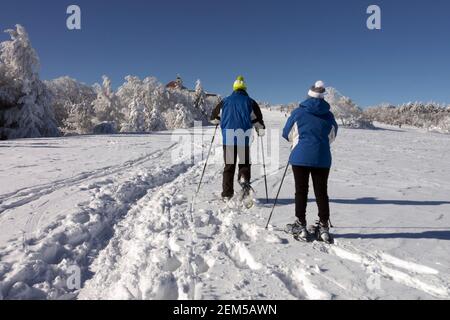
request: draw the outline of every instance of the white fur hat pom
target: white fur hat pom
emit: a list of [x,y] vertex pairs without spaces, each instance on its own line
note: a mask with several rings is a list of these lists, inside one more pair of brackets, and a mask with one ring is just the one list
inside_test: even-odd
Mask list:
[[326,92],[325,85],[323,81],[319,80],[320,81],[316,81],[314,86],[309,89],[308,95],[313,98],[315,98],[324,99],[325,93]]
[[324,82],[320,80],[316,82],[315,85],[316,88],[324,88],[325,86]]

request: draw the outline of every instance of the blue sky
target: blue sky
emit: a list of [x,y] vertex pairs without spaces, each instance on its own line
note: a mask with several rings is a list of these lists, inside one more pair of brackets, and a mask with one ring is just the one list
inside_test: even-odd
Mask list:
[[[250,94],[256,99],[276,103],[284,103],[302,100],[313,82],[319,78],[351,97],[362,107],[383,102],[399,103],[418,100],[450,103],[450,0],[397,0],[393,1],[373,0],[316,0],[312,1],[200,0],[127,0],[72,0],[8,1],[2,0],[0,14],[0,29],[7,29],[18,23],[25,26],[41,60],[41,78],[48,79],[68,75],[88,84],[101,81],[101,75],[106,74],[111,77],[115,86],[120,85],[126,75],[131,74],[142,77],[151,75],[163,82],[171,80],[179,73],[190,87],[200,77],[206,90],[224,95],[230,93],[232,83],[238,74],[246,76]],[[66,29],[66,9],[69,4],[78,4],[82,11],[82,31],[70,31]],[[382,31],[371,31],[366,28],[366,9],[371,4],[378,4],[382,10]],[[0,41],[7,39],[7,35],[1,34]]]

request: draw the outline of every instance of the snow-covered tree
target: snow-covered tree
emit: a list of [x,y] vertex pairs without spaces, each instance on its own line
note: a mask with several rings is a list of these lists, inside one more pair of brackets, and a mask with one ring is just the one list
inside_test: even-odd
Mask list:
[[113,132],[112,127],[118,130],[136,132],[146,132],[192,126],[194,121],[207,122],[212,109],[217,104],[219,97],[205,93],[200,80],[196,84],[195,91],[185,89],[182,81],[178,76],[174,89],[167,88],[151,76],[141,81],[138,77],[128,76],[125,83],[116,92],[112,89],[110,79],[104,75],[102,85],[96,84],[89,86],[68,77],[64,77],[43,82],[38,79],[39,60],[36,53],[32,47],[25,29],[18,25],[15,30],[7,30],[12,40],[0,43],[0,139],[60,135],[58,127],[66,132],[73,133]]
[[192,115],[186,107],[182,104],[176,104],[174,108],[169,111],[166,116],[166,120],[168,125],[172,128],[188,128],[193,126],[194,122]]
[[364,112],[371,120],[392,125],[400,126],[407,125],[432,130],[446,132],[447,121],[447,117],[450,117],[450,110],[444,106],[434,102],[425,103],[419,102],[409,102],[398,106],[388,104],[384,104],[366,109]]
[[[84,115],[94,117],[94,113],[91,106],[90,106],[96,97],[96,93],[93,87],[79,82],[69,77],[62,77],[50,81],[46,81],[45,83],[52,93],[54,99],[53,103],[55,111],[55,115],[58,126],[64,129],[69,125],[69,130],[76,130],[75,127],[86,128],[86,119],[74,115],[75,110],[83,109],[82,114]],[[73,122],[77,119],[81,120],[83,122],[78,124]],[[88,133],[83,129],[82,133]],[[91,123],[94,119],[90,119]]]
[[97,91],[97,96],[93,103],[94,108],[96,116],[97,123],[108,122],[115,123],[119,129],[124,119],[124,116],[122,112],[122,108],[119,102],[119,100],[112,88],[110,79],[106,76],[103,76],[103,83],[101,87]]
[[116,94],[119,100],[121,105],[124,106],[123,112],[126,118],[129,116],[129,107],[136,99],[143,100],[145,95],[146,95],[146,91],[144,87],[144,82],[139,79],[138,77],[134,76],[128,76],[124,78],[126,80],[118,89]]
[[200,80],[197,80],[196,83],[194,97],[194,106],[200,110],[203,114],[207,114],[206,99],[206,95],[203,89],[203,88],[202,84]]
[[70,110],[67,118],[65,121],[65,126],[69,131],[73,131],[78,133],[85,134],[92,133],[94,125],[95,114],[93,108],[92,103],[86,102],[81,102],[77,104],[70,104]]
[[38,72],[39,68],[39,60],[37,54],[32,46],[26,31],[22,26],[16,24],[16,29],[10,29],[5,31],[10,35],[11,40],[0,43],[0,68],[1,72],[0,79],[0,138],[7,139],[49,136],[57,136],[60,134],[55,119],[53,107],[52,96],[46,86],[40,81]]
[[129,104],[128,118],[122,127],[121,132],[128,132],[141,133],[146,132],[146,124],[145,109],[145,105],[139,99],[135,99]]
[[146,87],[151,91],[148,91],[146,97],[147,97],[146,114],[146,122],[148,131],[158,131],[162,130],[171,129],[166,127],[163,114],[169,106],[169,95],[168,91],[164,88],[162,84],[153,83],[150,79],[146,79]]
[[450,133],[450,111],[449,114],[441,120],[438,124],[438,130],[444,133]]
[[344,96],[338,92],[335,88],[329,87],[326,90],[325,100],[330,104],[332,111],[337,121],[340,121],[343,126],[355,128],[372,128],[373,126],[370,119],[366,118],[361,108],[357,106],[355,102],[351,98]]

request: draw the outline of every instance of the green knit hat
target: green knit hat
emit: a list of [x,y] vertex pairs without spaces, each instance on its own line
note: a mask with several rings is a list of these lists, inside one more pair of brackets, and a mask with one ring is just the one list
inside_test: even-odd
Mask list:
[[243,76],[238,76],[236,81],[235,81],[233,85],[233,89],[234,91],[241,90],[247,90],[247,86],[246,84]]

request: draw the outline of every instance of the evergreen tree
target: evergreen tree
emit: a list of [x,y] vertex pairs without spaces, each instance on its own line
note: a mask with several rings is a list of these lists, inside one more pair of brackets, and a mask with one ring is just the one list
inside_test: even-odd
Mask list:
[[128,119],[122,127],[122,132],[129,132],[142,133],[146,131],[146,130],[145,107],[142,102],[138,99],[134,99],[130,104],[129,109]]
[[56,136],[60,134],[56,124],[53,107],[52,95],[44,84],[40,81],[38,72],[39,66],[39,60],[37,55],[31,44],[28,35],[22,26],[16,24],[16,29],[12,29],[5,31],[10,35],[11,39],[0,44],[0,67],[1,71],[0,82],[0,107],[0,117],[1,121],[0,134],[3,138],[11,139],[16,138],[38,137],[45,136]]
[[202,113],[206,115],[207,114],[206,107],[206,101],[205,99],[206,95],[203,89],[203,87],[200,80],[197,80],[195,88],[194,100],[194,104],[195,108],[198,108]]

